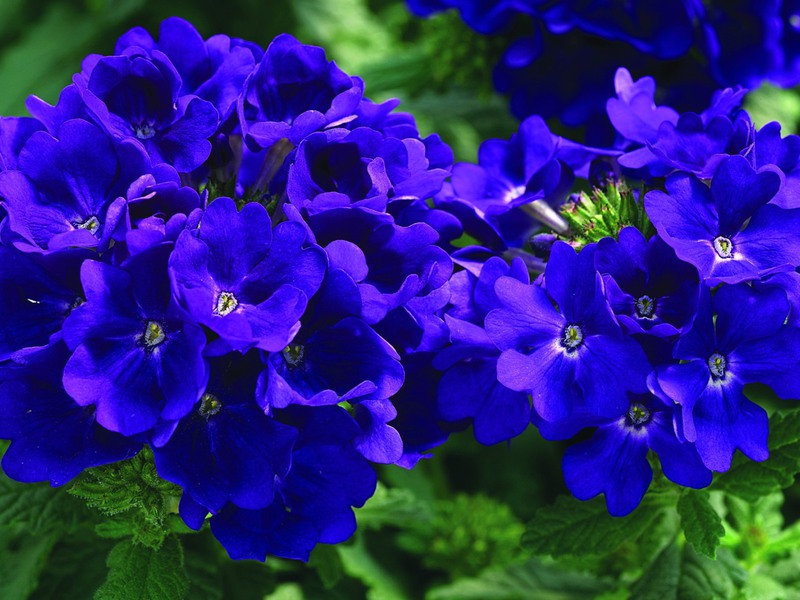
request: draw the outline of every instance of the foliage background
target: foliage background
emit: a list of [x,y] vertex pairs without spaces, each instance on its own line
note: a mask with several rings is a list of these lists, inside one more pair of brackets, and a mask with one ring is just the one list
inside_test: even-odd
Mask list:
[[[148,520],[149,510],[159,509],[165,493],[144,469],[137,471],[139,504],[95,494],[84,479],[71,492],[0,480],[0,596],[6,600],[30,598],[172,598],[301,600],[318,598],[427,599],[512,599],[735,598],[771,600],[800,598],[800,492],[793,481],[800,468],[800,421],[790,412],[779,435],[772,435],[773,456],[767,465],[744,466],[714,484],[712,493],[678,493],[675,488],[656,484],[638,511],[624,521],[608,517],[601,499],[586,504],[567,497],[559,466],[565,445],[543,442],[532,428],[508,445],[480,447],[469,432],[454,435],[450,442],[411,472],[395,467],[381,468],[379,492],[358,514],[360,531],[347,545],[317,548],[309,565],[271,559],[266,564],[230,561],[208,533],[174,536],[188,532],[176,521]],[[437,131],[453,147],[459,160],[474,160],[482,139],[509,136],[518,126],[491,88],[491,67],[504,42],[474,35],[452,14],[425,21],[412,19],[401,0],[115,0],[0,0],[0,115],[25,115],[24,100],[31,92],[53,103],[87,53],[111,53],[117,36],[139,24],[156,34],[160,20],[176,14],[192,22],[205,37],[221,32],[266,44],[277,34],[288,30],[303,42],[321,45],[347,72],[364,78],[368,95],[377,100],[398,96],[417,119],[423,133]],[[787,130],[794,130],[800,114],[798,94],[766,87],[749,104],[757,122],[780,119]],[[75,495],[114,516],[104,518]]]

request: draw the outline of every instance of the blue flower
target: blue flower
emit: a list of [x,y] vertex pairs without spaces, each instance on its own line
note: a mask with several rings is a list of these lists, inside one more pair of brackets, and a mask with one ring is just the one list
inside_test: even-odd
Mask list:
[[80,275],[87,301],[72,312],[64,325],[64,339],[73,353],[65,367],[63,381],[65,390],[81,406],[95,405],[98,423],[107,429],[131,436],[181,418],[190,412],[203,393],[208,375],[202,353],[206,343],[205,333],[198,326],[184,321],[171,295],[167,266],[170,244],[160,244],[135,255],[118,267],[91,260],[83,262]]
[[587,500],[604,492],[610,515],[619,517],[627,515],[637,507],[650,484],[653,474],[646,455],[652,449],[659,458],[665,476],[675,483],[694,488],[703,488],[711,483],[712,473],[701,461],[695,444],[677,439],[673,425],[673,411],[653,395],[632,396],[628,408],[617,418],[599,426],[590,439],[571,446],[564,455],[563,466],[566,485],[579,500]]
[[479,150],[478,164],[458,163],[453,167],[452,178],[453,199],[439,199],[440,206],[456,201],[466,204],[482,220],[489,224],[496,234],[509,245],[520,246],[544,223],[562,233],[566,231],[566,224],[555,209],[564,198],[573,180],[571,171],[558,159],[559,139],[551,134],[541,117],[531,117],[522,123],[518,133],[513,135],[509,141],[491,139],[483,142]]
[[491,310],[501,307],[502,303],[495,291],[495,282],[501,277],[510,277],[524,284],[529,284],[528,272],[521,260],[515,260],[510,266],[497,256],[486,262],[477,278],[465,271],[459,272],[458,285],[454,290],[451,301],[453,305],[446,318],[452,344],[437,354],[434,366],[444,371],[439,383],[437,402],[443,419],[454,422],[469,418],[473,421],[475,438],[482,444],[493,444],[520,435],[530,422],[531,410],[527,391],[514,391],[501,384],[497,377],[497,361],[501,352],[490,339],[483,327],[486,316]]
[[338,124],[342,124],[356,118],[356,109],[363,96],[363,82],[346,74],[333,63],[326,60],[324,51],[318,47],[302,45],[290,35],[282,34],[273,40],[256,69],[248,78],[238,104],[239,121],[247,141],[254,148],[269,148],[279,140],[286,139],[295,146],[311,133]]
[[399,139],[385,136],[372,129],[360,127],[352,131],[337,129],[312,134],[300,144],[288,173],[286,192],[289,199],[297,208],[310,214],[337,207],[360,206],[384,212],[389,202],[424,200],[431,197],[440,190],[448,172],[443,169],[432,168],[426,155],[427,149],[423,142],[414,138]]
[[[338,407],[318,407],[313,409],[295,407],[281,416],[285,423],[297,429],[299,434],[292,453],[291,468],[286,476],[276,478],[274,500],[267,509],[249,510],[229,505],[211,518],[211,530],[233,559],[265,560],[268,555],[308,561],[311,550],[319,543],[335,544],[345,540],[355,532],[356,523],[352,507],[362,505],[374,493],[377,477],[369,464],[351,445],[360,428],[344,410]],[[189,526],[199,529],[208,511],[185,493],[181,505],[181,513]]]
[[181,94],[181,79],[171,62],[161,53],[155,52],[150,56],[142,55],[138,48],[131,48],[125,55],[100,58],[85,77],[75,77],[76,85],[89,113],[110,134],[120,139],[134,138],[144,146],[155,164],[167,162],[181,172],[189,172],[200,166],[209,157],[211,146],[207,140],[216,130],[220,117],[212,104],[196,96]]
[[709,187],[689,173],[677,173],[669,177],[666,184],[668,194],[657,190],[648,193],[645,198],[645,207],[660,236],[674,249],[678,257],[696,266],[703,280],[711,286],[721,282],[732,283],[754,280],[773,273],[794,270],[800,262],[800,209],[785,210],[770,202],[779,191],[781,179],[775,168],[767,166],[756,172],[744,157],[732,156],[721,164]]
[[115,146],[111,139],[96,126],[82,120],[69,120],[59,128],[58,139],[43,131],[36,132],[28,139],[19,156],[18,169],[0,172],[0,197],[9,214],[9,227],[14,235],[12,239],[15,246],[24,251],[49,251],[70,247],[84,247],[104,251],[113,239],[124,237],[127,190],[134,181],[150,171],[150,161],[138,145],[124,140]]
[[[381,321],[392,310],[405,306],[415,297],[427,295],[447,284],[454,265],[446,252],[436,245],[440,235],[426,223],[415,223],[406,227],[397,226],[390,215],[360,208],[336,208],[308,216],[307,224],[317,243],[324,247],[328,256],[330,268],[342,268],[358,283],[362,298],[364,319],[371,324]],[[304,222],[293,206],[286,206],[287,213],[293,220]]]
[[619,234],[619,239],[605,238],[598,243],[595,255],[595,264],[599,272],[604,275],[606,295],[619,322],[629,334],[644,333],[661,337],[674,336],[690,327],[694,317],[699,295],[698,274],[692,266],[677,259],[673,250],[657,235],[647,240],[636,228],[626,227]]
[[181,232],[170,260],[170,271],[180,303],[196,322],[203,324],[221,336],[209,349],[218,354],[231,349],[242,351],[255,347],[271,351],[281,351],[295,334],[309,297],[319,288],[325,269],[325,256],[317,247],[304,248],[306,234],[304,228],[295,223],[281,223],[273,231],[268,213],[261,204],[249,203],[238,212],[233,199],[219,198],[210,204],[197,230]]
[[243,357],[233,354],[211,360],[209,383],[191,413],[175,424],[175,429],[165,445],[154,448],[155,463],[160,476],[179,485],[197,502],[216,514],[229,502],[238,507],[252,510],[266,508],[273,502],[275,480],[286,476],[290,468],[292,451],[298,433],[294,428],[265,415],[256,402],[256,377],[260,367],[260,360],[255,352]]
[[43,347],[60,340],[63,323],[72,310],[84,302],[80,278],[81,263],[92,256],[90,251],[81,249],[69,250],[43,255],[21,252],[11,247],[0,246],[0,300],[4,308],[0,317],[0,363],[35,348]]
[[3,458],[2,465],[5,473],[12,478],[24,482],[48,481],[54,486],[64,485],[85,469],[127,459],[136,454],[141,447],[141,443],[105,429],[98,424],[93,407],[79,405],[65,392],[61,384],[61,374],[70,353],[65,345],[59,342],[25,356],[21,364],[6,363],[0,366],[0,408],[4,415],[0,423],[0,437],[12,441]]
[[212,103],[220,115],[220,121],[224,121],[232,112],[248,75],[254,70],[256,62],[263,54],[263,50],[255,50],[254,45],[223,35],[215,35],[205,41],[190,23],[177,17],[171,17],[161,23],[158,42],[144,28],[136,27],[124,34],[118,41],[115,48],[115,55],[130,54],[130,49],[145,50],[151,58],[157,53],[163,53],[170,61],[180,77],[180,95],[194,95]]
[[281,351],[271,353],[266,360],[266,368],[260,388],[264,391],[262,401],[265,409],[283,408],[291,404],[317,405],[336,404],[343,401],[354,403],[363,400],[386,400],[399,391],[403,381],[403,370],[396,351],[361,318],[361,300],[357,285],[344,271],[338,269],[329,272],[318,295],[304,316],[299,332]]
[[489,337],[502,352],[497,364],[498,380],[509,389],[531,393],[535,410],[543,420],[553,422],[563,421],[580,411],[599,417],[614,417],[622,413],[628,404],[628,392],[639,393],[646,391],[645,381],[651,369],[643,350],[632,338],[624,336],[604,295],[602,279],[594,268],[594,247],[588,247],[579,254],[561,241],[553,246],[545,275],[545,289],[535,285],[527,285],[508,276],[497,279],[495,289],[502,307],[493,310],[486,316],[485,325]]
[[768,420],[766,411],[747,399],[743,392],[745,384],[762,383],[771,387],[782,398],[794,397],[799,386],[797,360],[800,355],[800,329],[785,325],[790,308],[785,292],[777,286],[769,286],[756,290],[745,284],[723,286],[712,297],[707,288],[703,294],[695,322],[691,330],[679,339],[673,350],[674,363],[658,366],[656,380],[649,381],[652,391],[680,405],[679,431],[686,440],[694,442],[705,465],[716,472],[729,469],[734,451],[738,449],[753,460],[765,460],[768,455],[767,442]]
[[38,120],[30,118],[6,117],[0,117],[0,171],[17,169],[17,163],[20,152],[32,134],[43,129],[43,125]]

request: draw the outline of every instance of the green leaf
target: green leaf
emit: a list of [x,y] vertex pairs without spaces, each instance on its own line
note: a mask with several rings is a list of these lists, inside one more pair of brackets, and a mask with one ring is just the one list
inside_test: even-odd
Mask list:
[[715,477],[711,487],[731,493],[749,502],[755,502],[762,497],[793,485],[796,474],[800,471],[800,410],[786,413],[773,415],[770,420],[770,430],[769,441],[770,457],[764,462],[754,462],[737,453],[730,470]]
[[522,546],[536,555],[569,556],[586,556],[608,554],[620,546],[624,541],[636,539],[659,518],[664,508],[663,499],[656,495],[647,496],[637,509],[625,518],[610,517],[603,499],[598,497],[586,502],[579,501],[570,496],[560,496],[553,505],[541,508],[528,524],[522,539]]
[[57,535],[30,535],[26,528],[19,527],[0,530],[0,581],[0,590],[3,600],[24,600],[28,599],[32,590],[36,587],[40,574],[57,539]]
[[88,516],[83,505],[66,494],[63,489],[50,487],[46,484],[17,483],[0,472],[0,527],[13,527],[19,524],[23,524],[28,532],[35,535],[57,530],[68,530],[74,527],[77,521]]
[[631,588],[631,598],[639,600],[730,600],[745,582],[747,574],[738,564],[727,549],[722,548],[716,561],[696,553],[688,544],[680,551],[676,542],[669,545],[656,557]]
[[672,600],[676,598],[680,577],[680,551],[677,544],[673,542],[664,548],[643,573],[631,589],[631,597],[640,600]]
[[531,559],[524,563],[510,566],[504,569],[494,569],[486,571],[476,578],[462,579],[452,584],[434,589],[427,596],[427,600],[527,600],[533,598],[537,600],[591,600],[610,588],[610,584],[587,574],[562,570],[554,565],[543,564],[540,559]]
[[733,597],[736,591],[741,588],[746,581],[747,573],[726,548],[719,549],[717,560],[712,560],[693,551],[690,545],[686,545],[683,549],[677,598],[689,600],[697,599],[712,600],[727,600]]
[[768,576],[760,573],[752,573],[741,592],[742,600],[800,600],[800,591],[788,589],[780,583]]
[[116,538],[132,535],[135,541],[157,549],[169,533],[175,529],[173,516],[177,511],[181,490],[172,483],[162,480],[157,474],[152,457],[152,451],[147,448],[131,459],[87,470],[74,482],[68,493],[84,500],[88,506],[95,508],[110,518],[97,527],[98,536]]
[[295,583],[286,583],[280,585],[274,592],[264,598],[264,600],[306,600],[301,586]]
[[715,557],[717,548],[725,531],[721,518],[710,504],[708,492],[699,491],[688,491],[680,497],[677,507],[681,520],[681,525],[687,540],[694,548],[698,552],[711,558]]
[[90,599],[106,578],[108,571],[104,562],[100,557],[106,556],[113,546],[112,542],[97,537],[91,528],[87,526],[65,536],[55,545],[39,578],[39,585],[31,596],[29,600],[43,600]]
[[184,567],[183,551],[180,543],[176,537],[170,536],[164,542],[160,549],[156,550],[127,540],[118,543],[109,554],[107,564],[110,570],[107,579],[94,596],[96,600],[179,600],[186,597],[189,587],[189,583]]

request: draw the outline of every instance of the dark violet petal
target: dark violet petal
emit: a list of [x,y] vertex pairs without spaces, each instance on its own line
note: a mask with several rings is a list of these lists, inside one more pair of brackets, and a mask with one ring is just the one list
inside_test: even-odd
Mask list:
[[779,272],[794,271],[800,263],[800,209],[785,210],[771,204],[762,207],[754,215],[745,229],[734,238],[734,257],[738,248],[743,260],[751,262],[756,275],[748,279],[755,279],[759,276],[764,276]]
[[155,358],[136,345],[122,346],[115,340],[90,340],[76,348],[64,371],[64,388],[80,406],[96,405],[97,422],[107,429],[129,436],[146,431],[155,425],[159,418],[161,410],[161,397],[157,375],[157,364]]
[[743,223],[754,214],[757,209],[768,202],[777,192],[781,184],[781,179],[777,172],[770,170],[755,171],[746,158],[739,156],[731,156],[720,165],[712,180],[711,191],[719,218],[719,234],[730,236],[741,229]]
[[797,399],[800,394],[800,328],[783,326],[778,332],[755,340],[744,340],[734,351],[727,355],[728,363],[732,372],[745,383],[762,383],[771,387],[779,397],[787,399]]
[[665,400],[681,405],[682,426],[683,436],[692,443],[696,438],[695,428],[692,416],[692,412],[698,400],[705,392],[711,379],[708,367],[705,361],[694,360],[684,363],[659,367],[657,371],[657,382],[661,392],[666,396]]
[[769,454],[767,445],[768,429],[768,417],[765,410],[746,399],[743,395],[741,385],[734,382],[723,384],[709,385],[701,396],[694,408],[693,417],[697,435],[696,446],[704,464],[710,469],[716,471],[727,471],[730,467],[734,451],[738,449],[753,461],[765,461]]
[[565,324],[564,317],[555,310],[546,293],[536,285],[528,285],[509,277],[500,277],[495,284],[496,295],[503,307],[493,310],[486,316],[485,323],[486,330],[491,340],[502,350],[544,343],[558,339]]
[[439,384],[438,400],[441,413],[446,420],[457,421],[466,418],[472,418],[476,440],[483,444],[489,445],[508,440],[522,433],[530,420],[531,410],[527,392],[514,392],[497,382],[496,359],[490,358],[459,363],[445,372]]
[[558,421],[569,417],[573,407],[581,398],[581,393],[575,379],[578,360],[568,355],[554,342],[538,349],[529,355],[525,355],[513,350],[503,352],[497,362],[497,374],[499,382],[510,389],[521,392],[529,392],[532,396],[534,409],[545,421]]
[[398,431],[388,424],[388,423],[397,417],[397,412],[390,400],[366,400],[354,405],[354,416],[362,431],[354,443],[357,450],[369,461],[381,464],[392,464],[399,460],[403,453],[403,441]]
[[714,296],[712,302],[717,318],[715,322],[718,345],[717,350],[726,353],[733,351],[743,342],[769,337],[777,333],[783,326],[789,313],[790,306],[784,291],[779,288],[767,288],[756,290],[745,284],[722,286]]
[[712,479],[712,473],[703,463],[694,444],[687,441],[682,442],[677,439],[673,425],[672,419],[664,417],[665,413],[657,413],[653,418],[653,422],[647,429],[649,447],[658,455],[665,477],[677,484],[694,488],[702,488],[708,486]]
[[224,397],[219,399],[221,406],[218,413],[206,417],[197,411],[182,421],[165,446],[154,450],[155,463],[160,476],[183,487],[194,500],[215,514],[228,502],[245,509],[261,509],[272,504],[275,478],[284,476],[288,472],[292,448],[297,436],[296,430],[266,417],[253,400],[243,403],[227,403]]
[[633,434],[622,424],[617,422],[599,428],[591,439],[568,448],[564,456],[563,465],[565,481],[571,492],[580,500],[587,500],[601,493],[605,493],[609,514],[619,517],[627,515],[639,505],[652,479],[652,472],[646,457],[648,449],[646,437]]
[[20,481],[48,481],[54,486],[63,485],[85,469],[130,458],[140,450],[141,443],[108,431],[97,424],[93,410],[76,404],[63,390],[57,377],[51,377],[53,370],[59,371],[69,355],[67,348],[59,343],[28,356],[26,365],[0,368],[0,403],[4,416],[0,429],[0,437],[12,440],[3,458],[3,469],[8,476]]
[[180,172],[189,172],[202,165],[211,153],[211,144],[207,140],[216,130],[219,118],[216,110],[211,103],[199,98],[193,98],[186,107],[184,114],[158,136],[157,141],[160,154]]
[[583,399],[589,411],[600,416],[610,417],[620,414],[628,404],[627,392],[638,393],[646,392],[646,379],[652,369],[643,350],[633,338],[627,337],[616,339],[609,336],[587,337],[584,348],[578,349],[576,377],[584,393]]

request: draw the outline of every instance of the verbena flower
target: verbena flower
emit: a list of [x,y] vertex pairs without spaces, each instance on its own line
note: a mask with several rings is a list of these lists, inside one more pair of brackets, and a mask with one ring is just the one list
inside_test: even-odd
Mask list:
[[306,237],[304,229],[295,223],[285,223],[277,226],[273,232],[268,213],[260,204],[251,203],[238,212],[233,200],[219,197],[207,208],[197,230],[182,232],[170,257],[170,272],[179,301],[197,323],[203,324],[220,336],[210,350],[218,353],[232,349],[244,352],[253,347],[271,351],[282,350],[295,334],[309,297],[318,289],[325,269],[325,255],[317,248],[304,248]]
[[590,439],[571,446],[565,453],[563,463],[565,482],[572,493],[582,501],[604,493],[610,515],[623,516],[633,511],[640,503],[652,480],[653,474],[647,456],[650,449],[657,454],[665,476],[672,481],[684,486],[700,488],[710,485],[712,478],[711,472],[702,462],[694,444],[677,439],[673,425],[673,410],[653,395],[630,396],[630,405],[618,417],[599,426]]
[[497,364],[498,380],[509,389],[531,393],[535,410],[544,421],[561,421],[569,418],[577,409],[602,418],[621,414],[628,401],[627,392],[640,393],[646,391],[645,380],[651,369],[642,349],[632,338],[624,336],[604,295],[602,279],[595,269],[592,247],[578,254],[566,244],[556,243],[553,247],[545,276],[545,288],[526,284],[509,277],[499,277],[495,287],[501,306],[486,315],[486,332],[502,352]]
[[[361,506],[374,492],[377,477],[369,464],[351,445],[359,429],[343,409],[336,407],[304,408],[300,407],[284,414],[284,421],[300,431],[292,453],[292,468],[286,476],[275,480],[276,493],[271,506],[261,510],[248,510],[229,505],[210,519],[212,531],[225,547],[232,558],[264,560],[267,555],[306,560],[317,543],[337,544],[351,536],[357,527],[351,506]],[[181,506],[181,513],[189,525],[199,529],[208,511],[185,494]]]
[[170,291],[169,278],[165,267],[170,247],[165,243],[135,255],[118,267],[91,260],[84,261],[81,270],[81,280],[87,301],[73,311],[64,325],[64,338],[72,354],[64,369],[63,386],[80,406],[95,405],[98,423],[109,429],[129,436],[151,430],[164,421],[174,421],[187,415],[202,394],[208,375],[202,353],[206,343],[205,336],[199,326],[183,320]]
[[700,291],[697,273],[692,266],[677,259],[673,250],[657,235],[648,240],[635,228],[627,227],[619,232],[619,239],[605,238],[598,243],[595,255],[595,266],[604,277],[606,295],[618,321],[629,334],[648,334],[661,337],[673,336],[690,327],[694,317]]
[[785,210],[770,202],[780,189],[781,179],[774,169],[768,166],[756,172],[744,157],[732,156],[721,164],[709,187],[688,173],[677,173],[666,180],[667,193],[652,191],[645,197],[645,207],[661,237],[674,248],[677,255],[697,267],[703,280],[712,285],[720,282],[733,283],[754,280],[773,273],[794,270],[800,261],[800,210]]
[[256,351],[244,356],[233,355],[211,360],[209,381],[199,401],[194,406],[190,415],[178,422],[167,443],[154,449],[155,466],[162,477],[179,485],[197,502],[216,514],[228,503],[250,510],[265,508],[273,502],[275,480],[289,472],[293,447],[297,438],[297,431],[265,414],[256,401],[256,375],[260,369],[260,361]]
[[116,144],[99,128],[83,120],[70,120],[60,126],[57,139],[44,131],[37,132],[28,139],[20,152],[17,169],[0,172],[0,196],[9,213],[8,227],[12,233],[12,243],[21,250],[39,252],[72,247],[94,248],[103,251],[109,246],[113,238],[124,235],[124,221],[127,190],[136,179],[148,173],[151,167],[148,157],[137,143],[125,141]]
[[775,357],[800,357],[800,330],[785,324],[790,307],[785,292],[773,285],[760,291],[743,284],[723,286],[712,297],[708,290],[703,294],[693,328],[680,338],[674,348],[673,355],[677,363],[661,365],[658,369],[657,384],[651,380],[653,391],[680,405],[679,429],[686,440],[695,442],[704,464],[712,470],[724,471],[729,468],[734,451],[738,449],[753,460],[764,460],[768,457],[767,440],[768,421],[766,411],[746,398],[743,392],[746,383],[763,383],[770,386],[780,397],[790,398],[796,395],[798,380],[797,369],[792,360],[775,360]]
[[135,455],[142,446],[141,442],[108,430],[97,422],[94,407],[81,406],[63,390],[60,376],[70,352],[61,341],[26,355],[20,362],[0,364],[0,406],[3,410],[4,418],[0,424],[0,436],[12,442],[3,456],[2,467],[8,476],[23,482],[49,481],[52,486],[64,485],[85,469],[126,459]]
[[472,419],[475,438],[483,444],[491,444],[510,439],[523,432],[530,421],[531,409],[527,391],[515,391],[498,382],[497,367],[500,350],[491,340],[483,328],[485,318],[493,309],[503,307],[495,291],[495,282],[501,277],[510,277],[524,284],[529,284],[527,269],[520,259],[509,265],[499,258],[494,257],[485,262],[478,278],[463,270],[453,278],[452,306],[446,316],[452,345],[441,351],[434,365],[444,371],[438,387],[438,403],[441,416],[449,421],[457,422],[463,419]]
[[301,44],[290,35],[282,34],[273,40],[257,67],[248,77],[238,103],[239,122],[248,142],[260,148],[268,148],[283,138],[296,145],[311,133],[338,124],[346,123],[356,117],[355,111],[363,96],[363,81],[346,74],[333,63],[326,60],[322,49]]

